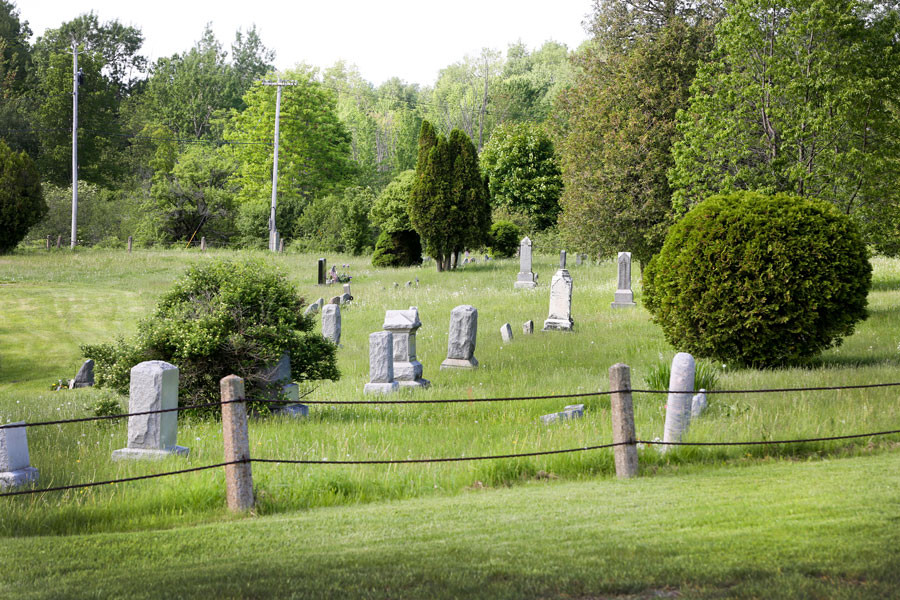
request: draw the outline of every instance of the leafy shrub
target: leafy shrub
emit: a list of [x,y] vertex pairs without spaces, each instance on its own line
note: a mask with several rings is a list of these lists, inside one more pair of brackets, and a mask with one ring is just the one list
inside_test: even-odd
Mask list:
[[128,392],[131,366],[146,360],[166,360],[180,369],[179,404],[189,406],[217,401],[219,397],[219,380],[230,373],[244,378],[248,398],[262,399],[269,391],[264,376],[265,370],[275,364],[284,353],[290,353],[292,376],[295,381],[338,378],[334,345],[313,331],[313,318],[303,316],[304,301],[284,275],[260,261],[234,262],[220,260],[193,267],[160,299],[152,316],[140,322],[135,340],[81,347],[84,355],[95,359],[95,378],[97,387],[110,387],[123,394]]
[[352,187],[347,189],[340,195],[330,195],[314,199],[295,222],[294,235],[297,247],[304,251],[330,251],[343,252],[359,255],[370,252],[372,248],[372,230],[368,216],[375,198],[374,193],[368,188]]
[[11,150],[4,142],[0,141],[0,254],[10,252],[26,235],[31,227],[38,223],[47,214],[48,208],[43,198],[39,174],[33,161],[23,152],[17,153]]
[[380,267],[403,267],[422,264],[422,248],[419,235],[414,231],[398,231],[392,232],[382,231],[376,243],[372,261],[373,266]]
[[[694,389],[698,390],[702,389],[707,390],[712,390],[717,388],[719,372],[717,368],[713,365],[704,361],[696,361],[695,366],[695,374]],[[671,370],[671,362],[661,362],[651,368],[645,379],[648,389],[655,390],[667,390],[669,385]]]
[[500,258],[513,256],[519,247],[521,239],[521,231],[515,224],[509,221],[497,221],[491,226],[490,233],[490,247],[492,255]]
[[855,324],[866,317],[867,294],[872,280],[867,250],[853,221],[826,202],[783,194],[769,196],[754,192],[738,192],[711,197],[700,203],[671,228],[661,251],[650,263],[644,273],[644,302],[672,345],[695,356],[756,366],[768,366],[796,362],[839,344],[843,336],[852,334]]

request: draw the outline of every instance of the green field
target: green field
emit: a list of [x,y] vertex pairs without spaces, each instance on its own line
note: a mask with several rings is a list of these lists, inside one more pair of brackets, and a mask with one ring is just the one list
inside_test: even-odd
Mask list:
[[[890,597],[899,584],[896,524],[900,517],[897,436],[786,446],[677,449],[662,456],[651,446],[640,451],[642,479],[617,483],[609,450],[522,459],[449,464],[366,466],[254,464],[259,518],[235,520],[224,511],[223,473],[217,470],[68,492],[0,499],[0,596],[34,597],[313,596],[430,597],[653,597],[677,592],[683,597]],[[322,383],[310,400],[358,400],[368,376],[368,334],[381,328],[385,309],[419,308],[418,357],[433,388],[401,394],[401,398],[468,398],[589,392],[608,389],[608,367],[620,361],[631,365],[634,388],[675,353],[642,308],[613,311],[614,263],[569,266],[575,282],[573,308],[576,332],[521,334],[521,323],[532,318],[538,330],[546,314],[555,257],[538,255],[534,264],[542,285],[535,290],[513,290],[517,261],[491,261],[440,274],[431,269],[375,270],[361,257],[329,256],[329,264],[350,263],[355,301],[342,312],[341,381]],[[247,252],[116,251],[30,252],[0,258],[0,422],[85,417],[105,390],[48,391],[58,379],[72,378],[82,360],[78,347],[130,334],[158,297],[188,265],[215,257],[241,257]],[[313,406],[307,420],[269,417],[250,420],[253,457],[325,460],[472,456],[570,448],[611,442],[608,398],[587,398],[585,419],[546,427],[538,416],[559,410],[571,400],[362,407]],[[710,395],[710,410],[689,430],[690,441],[726,441],[818,437],[900,428],[898,388],[781,394]],[[848,385],[900,381],[900,261],[878,258],[869,302],[870,316],[846,342],[807,367],[763,371],[718,364],[720,389]],[[41,470],[40,488],[109,479],[220,462],[223,450],[220,423],[180,420],[179,443],[191,448],[191,457],[152,464],[111,463],[110,452],[125,445],[125,422],[31,428],[28,433],[32,464]],[[479,310],[478,371],[442,372],[450,309],[468,303]],[[315,256],[259,254],[282,268],[309,301],[339,293],[315,286]],[[638,438],[662,436],[664,395],[634,395]],[[498,330],[511,322],[516,339],[504,345]],[[147,585],[155,571],[166,571],[159,586]],[[230,575],[225,563],[242,562]]]

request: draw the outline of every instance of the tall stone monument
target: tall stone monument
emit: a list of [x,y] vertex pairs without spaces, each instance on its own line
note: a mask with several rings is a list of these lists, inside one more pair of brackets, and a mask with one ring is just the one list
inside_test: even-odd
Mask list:
[[551,280],[549,315],[544,324],[543,331],[559,330],[564,331],[572,331],[574,322],[571,316],[571,308],[573,284],[573,280],[566,267],[566,251],[560,251],[560,267]]
[[340,345],[341,331],[341,312],[339,303],[331,303],[326,305],[322,309],[322,336],[331,341],[336,345]]
[[326,279],[327,267],[325,258],[319,258],[318,261],[317,284],[320,285],[326,285]]
[[633,300],[633,293],[631,287],[631,265],[632,261],[630,252],[619,252],[617,260],[618,272],[617,285],[617,289],[615,293],[614,300],[611,304],[611,308],[619,308],[632,307],[637,306]]
[[479,363],[474,356],[476,344],[478,311],[472,305],[461,305],[454,308],[451,312],[447,358],[441,364],[440,369],[463,368],[477,368]]
[[532,270],[532,242],[527,236],[521,240],[519,256],[520,260],[520,269],[514,287],[530,289],[537,287],[537,276]]
[[394,380],[393,361],[393,334],[388,331],[381,331],[370,334],[369,339],[370,381],[364,387],[364,394],[382,393],[381,394],[396,392],[399,388],[399,383]]
[[[0,428],[0,490],[23,485],[29,482],[37,480],[39,476],[38,470],[30,465],[30,461],[25,422],[8,423],[5,428]],[[21,427],[14,427],[21,424]]]
[[383,329],[393,334],[393,368],[395,380],[403,387],[428,387],[430,382],[422,378],[423,366],[416,358],[416,332],[422,324],[418,316],[418,311],[416,307],[411,307],[407,310],[387,310],[386,314]]
[[[112,460],[131,459],[150,459],[163,458],[174,454],[185,455],[189,454],[189,449],[176,444],[177,438],[177,411],[131,416],[128,420],[128,447],[112,452]],[[132,368],[130,374],[129,413],[164,410],[177,408],[179,373],[178,368],[166,362],[157,360],[142,362]]]

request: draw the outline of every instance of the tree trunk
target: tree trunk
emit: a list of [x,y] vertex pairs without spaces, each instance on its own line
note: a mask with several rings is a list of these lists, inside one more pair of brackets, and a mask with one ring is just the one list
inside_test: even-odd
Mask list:
[[440,255],[433,257],[436,265],[437,272],[441,272],[444,270],[443,265],[443,255]]

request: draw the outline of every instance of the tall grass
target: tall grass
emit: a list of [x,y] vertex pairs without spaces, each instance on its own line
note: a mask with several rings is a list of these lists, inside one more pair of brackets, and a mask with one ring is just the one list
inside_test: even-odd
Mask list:
[[[537,255],[535,265],[543,284],[535,290],[514,290],[516,260],[481,262],[441,275],[427,268],[373,269],[365,257],[329,256],[329,263],[351,264],[353,303],[342,311],[341,381],[321,383],[308,399],[325,401],[359,399],[368,376],[368,334],[381,329],[385,310],[418,306],[423,325],[417,336],[417,353],[432,388],[401,392],[400,398],[471,398],[589,392],[608,389],[608,367],[620,361],[631,365],[634,387],[675,354],[640,304],[640,285],[635,282],[638,307],[632,310],[610,309],[616,280],[613,262],[573,267],[575,331],[521,334],[519,324],[531,318],[539,328],[548,310],[548,286],[557,258]],[[37,251],[0,258],[0,422],[81,417],[109,393],[95,389],[49,392],[51,382],[72,377],[83,359],[77,348],[131,334],[157,298],[188,265],[215,257],[262,256],[286,271],[309,301],[338,293],[315,285],[317,256],[221,251],[202,254],[196,251]],[[266,417],[250,421],[251,453],[259,458],[332,460],[469,456],[572,448],[612,441],[608,397],[587,398],[584,419],[542,426],[539,417],[573,401],[553,400],[438,405],[311,406],[309,419]],[[593,451],[524,459],[416,465],[364,466],[255,464],[253,469],[260,513],[422,496],[455,494],[472,487],[512,485],[535,478],[580,479],[611,476],[614,470],[610,451]],[[143,529],[223,519],[223,473],[213,470],[143,482],[0,500],[0,536]],[[896,388],[784,394],[710,395],[708,412],[691,426],[689,441],[724,441],[813,437],[899,428],[900,412]],[[900,261],[876,258],[869,317],[845,343],[809,366],[770,370],[718,366],[718,388],[742,389],[836,385],[900,381],[897,346],[900,339]],[[110,453],[126,444],[126,422],[91,423],[29,428],[28,433],[32,464],[41,470],[40,487],[117,478],[222,461],[221,423],[180,418],[178,443],[191,448],[190,458],[151,463],[112,463]],[[727,461],[739,464],[777,456],[812,457],[822,454],[860,453],[889,442],[865,439],[857,442],[742,448],[684,448],[661,455],[652,447],[640,450],[644,473],[691,468]],[[472,304],[480,311],[476,355],[482,367],[471,371],[441,371],[437,368],[446,355],[450,310],[460,304]],[[665,395],[635,395],[637,436],[646,440],[662,435]],[[515,340],[504,344],[498,330],[505,321],[513,324]],[[404,285],[418,277],[418,287]]]

